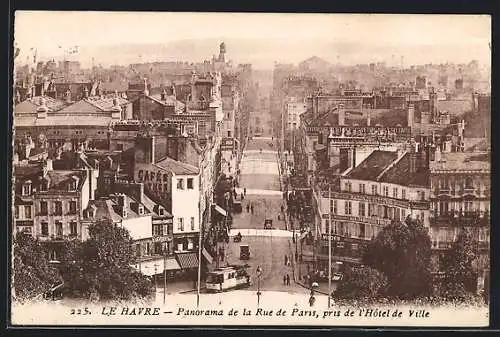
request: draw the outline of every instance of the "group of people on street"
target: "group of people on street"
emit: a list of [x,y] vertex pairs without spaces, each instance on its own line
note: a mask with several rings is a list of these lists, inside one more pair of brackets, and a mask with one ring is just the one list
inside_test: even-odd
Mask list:
[[250,213],[250,211],[252,215],[254,212],[254,207],[253,203],[249,203],[246,205],[247,213]]
[[[290,280],[291,280],[290,276],[287,272],[287,274],[283,276],[283,284],[287,286],[290,286],[291,284]],[[288,267],[292,266],[291,265],[291,261],[289,256],[285,254],[284,259],[284,265]]]

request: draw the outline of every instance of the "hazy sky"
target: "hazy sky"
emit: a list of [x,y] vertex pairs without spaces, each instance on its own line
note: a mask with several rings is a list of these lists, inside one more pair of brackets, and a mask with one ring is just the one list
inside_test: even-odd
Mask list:
[[[465,62],[476,59],[483,63],[490,63],[491,20],[489,16],[457,15],[364,15],[342,14],[303,14],[159,13],[121,12],[48,12],[22,11],[15,14],[15,44],[22,49],[18,60],[26,60],[30,48],[37,48],[40,59],[63,56],[63,49],[78,45],[81,50],[97,51],[104,46],[127,44],[167,44],[180,40],[190,39],[237,40],[248,41],[244,48],[228,45],[228,54],[236,63],[250,62],[262,67],[271,67],[275,61],[296,63],[314,54],[331,62],[336,62],[338,57],[345,64],[385,61],[399,64],[402,54],[406,64],[436,62]],[[188,54],[170,56],[178,60],[201,61],[217,51],[216,44],[207,56],[205,49],[196,50],[196,45]],[[105,53],[95,53],[96,63],[131,62]],[[169,60],[168,51],[155,61]],[[89,55],[79,56],[81,61],[88,64]]]

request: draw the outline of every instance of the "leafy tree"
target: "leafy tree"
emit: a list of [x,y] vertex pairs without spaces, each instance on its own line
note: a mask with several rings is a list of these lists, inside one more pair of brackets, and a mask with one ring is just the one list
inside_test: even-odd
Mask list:
[[382,272],[387,276],[389,284],[386,295],[404,299],[410,299],[430,295],[432,290],[432,279],[430,270],[431,256],[431,242],[427,231],[419,221],[413,220],[408,217],[405,222],[394,221],[383,229],[368,245],[363,257],[364,264]]
[[14,295],[16,299],[22,301],[31,299],[43,294],[61,281],[57,269],[48,263],[47,253],[41,243],[29,235],[22,233],[17,233],[13,245],[13,254],[14,258],[13,265],[13,283]]
[[476,292],[477,286],[477,274],[474,268],[474,263],[478,256],[477,247],[472,232],[464,228],[460,232],[456,240],[453,244],[450,250],[446,251],[443,256],[442,265],[445,276],[443,282],[441,293],[445,298],[462,300],[471,296]]
[[387,277],[379,271],[366,266],[356,266],[354,267],[348,268],[344,274],[343,278],[335,292],[334,297],[342,299],[377,299],[384,293],[388,285]]
[[133,269],[131,265],[135,263],[134,253],[132,247],[132,240],[127,230],[119,227],[106,220],[101,220],[89,226],[89,239],[83,242],[75,241],[68,242],[63,257],[61,267],[61,273],[66,283],[69,293],[73,296],[93,299],[112,300],[126,300],[134,298],[144,298],[153,294],[153,286],[151,280]]

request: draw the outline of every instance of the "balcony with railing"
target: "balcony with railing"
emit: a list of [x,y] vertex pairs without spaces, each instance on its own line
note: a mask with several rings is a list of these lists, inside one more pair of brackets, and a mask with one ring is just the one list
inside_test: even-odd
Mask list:
[[431,216],[429,217],[429,221],[431,226],[490,226],[490,216],[489,212],[474,211],[468,212],[462,212],[458,211],[435,215],[431,210]]
[[[439,250],[446,250],[451,249],[454,243],[454,241],[433,241],[432,244],[432,249]],[[476,241],[472,244],[476,245],[479,251],[483,251],[489,250],[490,245],[490,241]]]
[[436,198],[443,196],[453,196],[458,197],[467,195],[471,195],[480,198],[487,198],[490,196],[490,192],[489,188],[480,188],[469,186],[456,187],[452,186],[451,188],[446,186],[442,187],[436,187],[431,190],[431,197]]

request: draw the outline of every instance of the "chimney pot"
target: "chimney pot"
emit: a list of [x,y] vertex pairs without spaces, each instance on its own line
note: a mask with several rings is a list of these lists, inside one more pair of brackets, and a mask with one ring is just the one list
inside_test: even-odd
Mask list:
[[340,126],[344,126],[345,124],[345,112],[344,103],[343,105],[342,103],[338,105],[338,125]]

